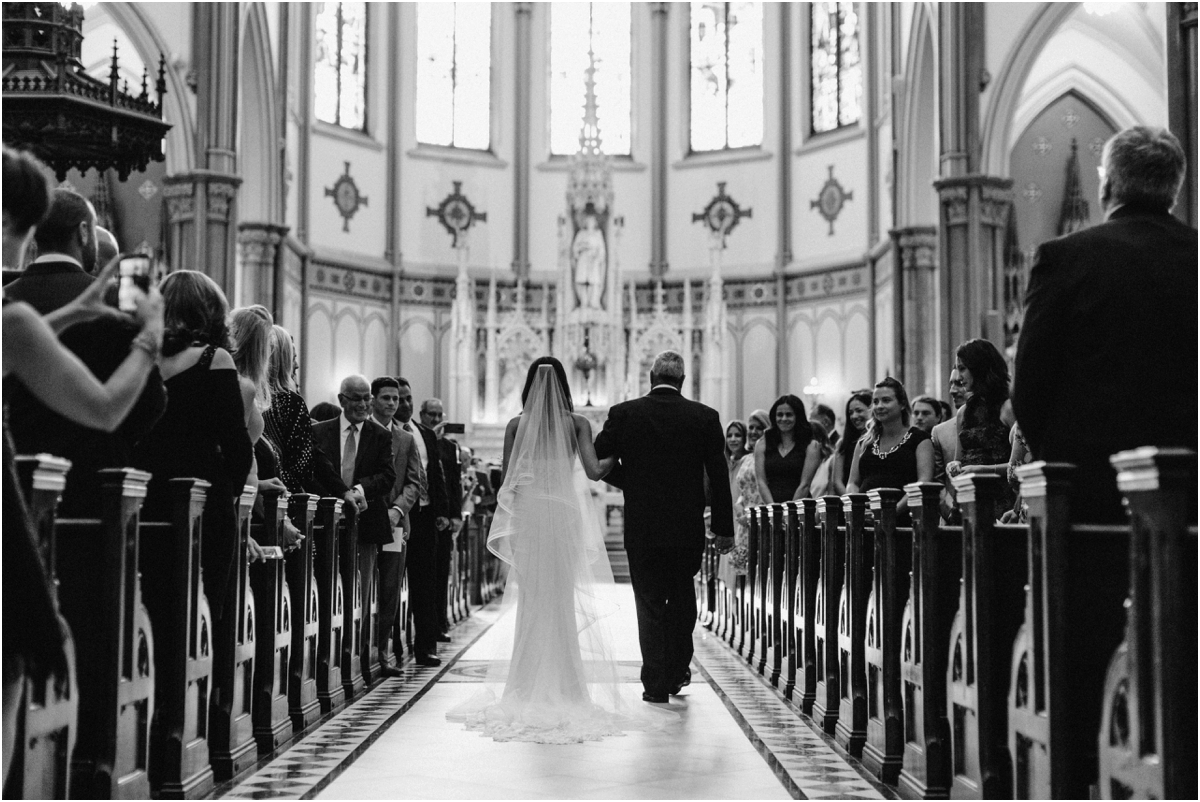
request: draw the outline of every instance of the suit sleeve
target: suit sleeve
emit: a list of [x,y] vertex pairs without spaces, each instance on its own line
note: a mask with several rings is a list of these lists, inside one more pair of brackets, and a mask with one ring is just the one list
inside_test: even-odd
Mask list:
[[604,426],[594,442],[597,459],[604,459],[611,456],[616,456],[618,461],[604,479],[607,483],[623,490],[625,485],[625,470],[619,459],[621,455],[616,452],[621,428],[621,411],[615,406],[610,411],[605,421]]
[[395,485],[396,473],[392,455],[391,435],[380,426],[368,429],[364,426],[364,431],[370,431],[374,446],[370,465],[364,465],[365,475],[359,477],[358,482],[362,487],[367,501],[383,501]]
[[728,476],[728,471],[725,460],[725,442],[724,435],[718,415],[713,410],[705,423],[703,431],[706,476],[710,478],[709,486],[711,502],[711,530],[716,537],[734,537],[733,515],[733,501],[729,482],[719,480]]
[[[440,457],[440,450],[434,437],[431,435],[425,438],[426,450],[430,457],[427,473],[428,491],[430,502],[430,509],[436,517],[450,517],[445,478]],[[427,430],[419,429],[421,436],[425,437]]]
[[462,493],[461,470],[457,456],[457,448],[453,442],[446,440],[439,440],[439,448],[441,452],[449,513],[450,518],[462,519]]
[[418,461],[419,455],[414,439],[410,436],[405,438],[395,437],[392,444],[398,449],[393,461],[396,466],[397,480],[387,499],[388,506],[397,506],[406,516],[419,498],[419,486],[420,478]]
[[1012,396],[1013,410],[1030,447],[1036,457],[1045,441],[1047,420],[1046,411],[1054,408],[1057,365],[1060,359],[1060,346],[1064,338],[1063,317],[1067,310],[1063,305],[1064,266],[1057,265],[1049,244],[1039,247],[1032,266],[1025,301],[1025,314],[1019,337]]
[[314,444],[312,455],[312,478],[304,484],[306,489],[320,496],[328,496],[341,497],[349,490],[343,482],[338,472],[334,467],[330,456],[323,445],[326,441],[321,432],[315,424],[312,428]]

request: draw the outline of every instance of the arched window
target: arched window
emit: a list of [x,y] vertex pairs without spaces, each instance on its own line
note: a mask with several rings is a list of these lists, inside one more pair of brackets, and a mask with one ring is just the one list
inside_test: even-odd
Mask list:
[[863,77],[859,46],[859,19],[852,2],[813,2],[811,6],[811,133],[817,134],[856,124],[861,116]]
[[690,37],[690,148],[694,152],[762,145],[764,127],[763,92],[763,20],[761,3],[745,2],[695,2],[691,4]]
[[315,5],[315,54],[314,77],[315,115],[318,120],[352,129],[365,130],[366,124],[367,2],[322,2]]
[[491,53],[491,7],[489,3],[418,3],[417,8],[417,40],[416,135],[419,143],[483,150],[490,148]]
[[597,113],[603,151],[610,155],[631,155],[631,3],[604,2],[599,3],[556,3],[551,5],[550,59],[551,63],[550,104],[551,155],[570,155],[577,152],[584,113],[586,71],[589,65],[589,50],[594,54]]

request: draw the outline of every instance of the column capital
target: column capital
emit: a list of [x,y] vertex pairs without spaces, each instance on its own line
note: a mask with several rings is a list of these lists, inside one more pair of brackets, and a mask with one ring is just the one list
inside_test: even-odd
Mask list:
[[937,264],[937,249],[939,234],[937,226],[910,226],[890,230],[889,234],[898,250],[898,261],[905,270],[922,269],[932,270]]

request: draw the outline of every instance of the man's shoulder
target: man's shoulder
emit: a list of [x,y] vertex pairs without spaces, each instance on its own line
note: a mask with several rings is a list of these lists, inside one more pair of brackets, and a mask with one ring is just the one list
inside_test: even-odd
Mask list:
[[332,432],[336,435],[340,418],[334,418],[329,420],[312,423],[311,426],[314,435]]

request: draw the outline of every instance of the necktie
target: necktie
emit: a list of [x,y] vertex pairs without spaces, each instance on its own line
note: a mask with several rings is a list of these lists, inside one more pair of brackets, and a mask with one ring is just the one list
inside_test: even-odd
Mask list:
[[[417,463],[418,467],[419,485],[419,506],[425,506],[429,505],[428,484],[427,475],[423,461],[419,458]],[[404,423],[403,428],[415,438],[419,438],[422,436],[408,423]],[[420,448],[417,453],[420,454]]]
[[353,480],[356,455],[356,433],[357,427],[352,424],[348,427],[347,436],[341,462],[341,473],[343,481],[347,488],[352,488],[354,484]]

